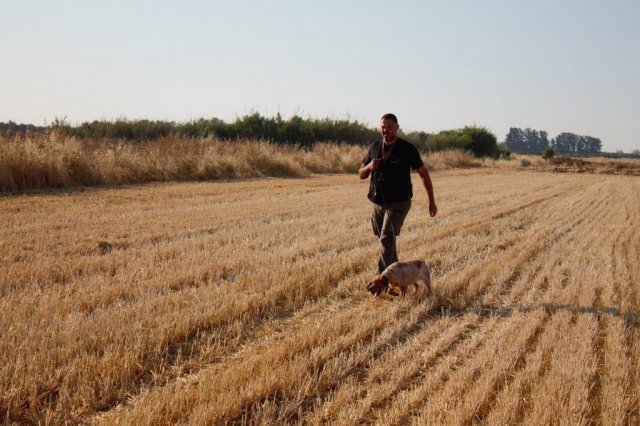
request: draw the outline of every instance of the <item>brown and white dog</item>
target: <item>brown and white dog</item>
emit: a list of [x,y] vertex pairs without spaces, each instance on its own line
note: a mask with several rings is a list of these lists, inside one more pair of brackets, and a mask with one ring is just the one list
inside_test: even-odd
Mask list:
[[386,290],[391,294],[397,296],[401,294],[404,296],[409,286],[413,284],[416,289],[418,288],[418,281],[422,281],[427,286],[427,294],[431,293],[431,280],[429,268],[424,261],[416,260],[418,261],[399,262],[395,262],[388,267],[380,274],[374,277],[372,281],[368,284],[367,290],[377,297],[382,291]]

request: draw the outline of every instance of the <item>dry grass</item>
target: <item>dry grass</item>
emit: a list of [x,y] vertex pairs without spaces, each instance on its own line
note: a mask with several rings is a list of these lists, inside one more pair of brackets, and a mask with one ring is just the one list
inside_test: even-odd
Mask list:
[[401,259],[426,259],[432,268],[434,296],[410,293],[406,299],[371,298],[364,287],[375,271],[376,244],[368,223],[367,183],[354,175],[196,183],[178,183],[6,197],[1,200],[0,261],[0,418],[10,423],[201,424],[241,423],[516,424],[600,423],[635,424],[639,422],[640,343],[639,297],[640,265],[640,181],[636,177],[514,172],[484,168],[433,173],[440,211],[437,219],[428,218],[425,191],[419,191],[398,243]]
[[[221,180],[262,177],[304,177],[314,174],[355,173],[366,151],[366,147],[324,143],[316,144],[310,151],[296,147],[249,140],[228,142],[209,139],[196,139],[192,140],[168,138],[146,143],[129,143],[114,141],[81,140],[62,136],[53,133],[11,138],[0,136],[0,191],[11,192],[49,188],[63,188],[83,186],[118,185],[155,182]],[[482,166],[482,162],[461,151],[445,151],[426,156],[426,163],[430,170],[477,167]]]
[[[0,192],[11,193],[37,189],[134,184],[155,182],[221,180],[263,177],[306,177],[316,174],[355,173],[366,151],[366,147],[324,143],[316,144],[310,151],[296,147],[249,140],[226,142],[210,139],[181,139],[170,137],[147,143],[128,143],[120,141],[84,140],[61,136],[55,132],[18,137],[0,136]],[[515,155],[509,160],[476,159],[468,152],[453,150],[430,153],[422,156],[429,171],[486,167],[501,170],[519,170],[640,175],[640,161],[597,158],[587,159],[557,158],[546,161],[540,157]]]
[[316,173],[346,173],[355,172],[364,154],[364,147],[330,144],[318,144],[311,150],[307,150],[257,141],[243,141],[225,142],[207,139],[190,140],[171,138],[145,143],[135,143],[83,140],[58,136],[55,132],[51,134],[9,139],[0,136],[0,191],[16,191],[30,189],[104,185],[114,185],[170,181],[192,181],[263,177],[301,177]]
[[483,161],[475,158],[472,154],[459,150],[449,150],[445,151],[442,151],[431,153],[425,158],[425,165],[430,170],[444,170],[454,168],[474,168],[483,166]]

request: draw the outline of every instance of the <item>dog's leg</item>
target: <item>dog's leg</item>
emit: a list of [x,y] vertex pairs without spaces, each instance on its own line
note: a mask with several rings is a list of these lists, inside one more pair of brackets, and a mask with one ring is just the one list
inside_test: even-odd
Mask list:
[[390,283],[387,290],[390,295],[395,296],[400,296],[399,290],[401,290],[402,289],[398,286]]
[[423,272],[423,281],[427,289],[427,294],[430,295],[432,291],[431,284],[431,280],[430,271],[425,267],[424,271]]
[[429,281],[425,280],[424,283],[426,287],[427,293],[427,295],[431,295],[432,291],[432,289]]

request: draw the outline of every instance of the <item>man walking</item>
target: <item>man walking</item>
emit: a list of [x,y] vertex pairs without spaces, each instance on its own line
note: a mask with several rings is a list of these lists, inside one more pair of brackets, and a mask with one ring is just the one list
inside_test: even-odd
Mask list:
[[411,207],[412,189],[410,170],[415,170],[420,176],[429,198],[429,213],[432,218],[437,214],[437,207],[435,201],[432,182],[428,172],[424,166],[417,149],[410,143],[398,137],[397,133],[399,128],[397,117],[393,114],[386,114],[381,117],[380,128],[383,140],[374,143],[370,146],[359,170],[359,177],[364,180],[371,175],[370,187],[368,197],[373,204],[373,213],[371,218],[374,234],[379,238],[381,245],[381,252],[377,267],[380,273],[390,265],[398,260],[396,244],[396,239]]

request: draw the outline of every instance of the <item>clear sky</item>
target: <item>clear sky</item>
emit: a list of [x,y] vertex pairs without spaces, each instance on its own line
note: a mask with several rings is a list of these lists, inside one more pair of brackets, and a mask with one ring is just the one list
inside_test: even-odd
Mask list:
[[126,117],[183,121],[201,117],[217,117],[228,121],[254,111],[267,115],[349,118],[374,126],[383,113],[395,112],[404,130],[438,131],[474,124],[489,127],[502,142],[510,126],[546,130],[552,138],[563,131],[602,138],[604,151],[640,149],[640,0],[537,0],[347,1],[329,0],[211,1],[62,0],[58,1],[0,0],[0,120],[38,124],[64,117],[73,125],[86,120]]

